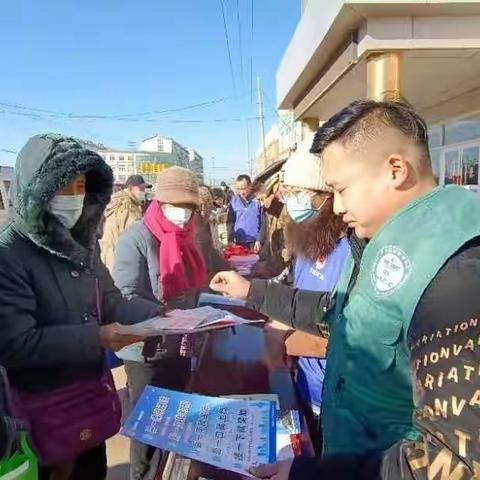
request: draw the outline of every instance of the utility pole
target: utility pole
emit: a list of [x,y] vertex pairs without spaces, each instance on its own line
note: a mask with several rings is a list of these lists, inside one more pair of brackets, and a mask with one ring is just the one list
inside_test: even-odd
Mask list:
[[244,117],[243,119],[245,136],[247,153],[247,164],[248,174],[251,175],[252,173],[252,167],[251,163],[252,163],[251,159],[250,144],[249,132],[247,119]]
[[264,122],[263,99],[260,77],[257,77],[257,85],[258,107],[258,113],[260,129],[262,152],[263,156],[265,153],[265,137]]
[[213,185],[213,178],[215,166],[215,158],[213,155],[211,158],[210,181],[210,187],[214,186]]

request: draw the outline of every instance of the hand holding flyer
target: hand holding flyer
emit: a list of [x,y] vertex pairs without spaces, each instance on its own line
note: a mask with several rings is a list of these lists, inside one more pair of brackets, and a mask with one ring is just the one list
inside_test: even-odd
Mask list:
[[123,327],[131,335],[146,337],[177,334],[194,333],[216,329],[225,328],[246,324],[262,322],[262,320],[247,320],[226,311],[207,306],[187,310],[174,310],[170,312],[164,317],[156,317],[136,324]]

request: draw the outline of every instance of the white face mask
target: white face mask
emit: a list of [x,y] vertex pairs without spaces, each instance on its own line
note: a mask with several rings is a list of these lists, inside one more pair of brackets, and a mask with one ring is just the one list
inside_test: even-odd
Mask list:
[[84,204],[85,194],[80,195],[57,195],[50,201],[49,205],[51,213],[68,229],[71,229],[77,223],[82,213]]
[[162,205],[162,210],[166,218],[172,223],[182,228],[188,223],[193,213],[191,209],[179,207],[167,204]]

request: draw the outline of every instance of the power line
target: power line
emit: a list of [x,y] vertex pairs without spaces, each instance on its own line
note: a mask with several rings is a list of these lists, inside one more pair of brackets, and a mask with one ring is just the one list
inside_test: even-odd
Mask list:
[[242,33],[241,22],[239,4],[239,0],[236,0],[237,23],[238,29],[239,52],[240,58],[240,70],[243,89],[245,89],[244,69],[243,66],[243,58],[242,37]]
[[228,34],[226,18],[225,13],[225,9],[223,0],[220,0],[223,22],[225,39],[228,53],[229,66],[232,84],[235,97],[236,97],[236,85],[234,75],[230,46]]
[[257,77],[257,85],[258,101],[259,117],[260,137],[262,149],[262,152],[265,153],[265,138],[264,123],[263,100],[261,84],[260,77]]
[[[94,120],[121,121],[129,123],[133,122],[152,123],[216,123],[237,122],[241,122],[243,118],[237,117],[216,118],[208,119],[179,119],[165,118],[159,119],[137,118],[120,118],[96,116],[97,117],[89,116],[89,120]],[[36,120],[51,121],[51,119],[48,114],[42,115],[38,113],[29,113],[28,111],[2,110],[0,114],[23,116]],[[246,120],[257,120],[259,117],[251,117]],[[67,117],[63,118],[66,120],[77,119],[73,117]]]
[[280,115],[278,112],[278,111],[274,104],[270,99],[266,92],[262,89],[263,94],[265,98],[267,101],[267,103],[274,112],[279,121],[285,126],[283,127],[287,127],[289,126]]
[[253,0],[251,0],[251,38],[250,59],[250,85],[251,99],[251,103],[253,103],[254,86],[253,85],[253,56],[254,34],[254,4]]
[[49,110],[31,107],[15,103],[0,101],[0,107],[30,112],[28,116],[34,113],[39,115],[49,116],[55,118],[84,119],[90,120],[101,119],[109,119],[120,120],[138,117],[142,117],[156,115],[160,114],[175,113],[187,110],[206,107],[238,98],[235,96],[228,96],[175,108],[160,110],[156,110],[145,112],[122,114],[107,115],[101,114],[79,114],[75,113]]

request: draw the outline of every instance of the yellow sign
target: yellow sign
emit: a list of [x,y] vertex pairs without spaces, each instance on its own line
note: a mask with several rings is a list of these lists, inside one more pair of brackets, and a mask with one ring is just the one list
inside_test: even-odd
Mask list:
[[144,175],[153,174],[157,174],[169,167],[168,166],[168,165],[160,163],[142,163],[138,165],[138,169],[137,169],[140,174],[146,174]]

